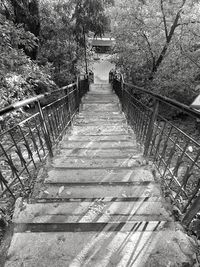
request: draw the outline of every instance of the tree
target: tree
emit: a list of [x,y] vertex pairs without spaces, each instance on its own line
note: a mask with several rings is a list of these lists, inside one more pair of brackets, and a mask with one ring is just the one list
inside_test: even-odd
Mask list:
[[106,29],[108,29],[109,24],[109,20],[105,13],[105,7],[109,4],[113,4],[112,0],[101,1],[101,0],[92,1],[94,0],[75,0],[73,1],[74,5],[74,12],[72,18],[74,20],[75,24],[74,31],[76,38],[77,42],[82,46],[84,46],[84,35],[90,33],[88,32],[93,32],[95,37],[96,36],[103,36]]
[[[199,55],[198,46],[200,33],[199,24],[200,9],[198,1],[184,0],[170,1],[172,0],[134,1],[125,0],[118,2],[112,10],[112,30],[116,40],[116,48],[117,56],[116,61],[117,65],[123,69],[127,76],[131,77],[133,82],[143,84],[147,83],[149,87],[157,88],[161,93],[169,95],[177,89],[176,97],[183,95],[181,98],[188,103],[196,92],[191,93],[191,90],[195,88],[195,78],[199,72]],[[184,98],[184,94],[192,97]]]
[[[1,3],[1,14],[5,15],[7,19],[12,21],[17,25],[23,25],[25,31],[33,33],[36,38],[39,37],[40,31],[39,5],[38,0],[2,0]],[[19,47],[24,49],[25,53],[30,57],[35,60],[37,56],[38,48],[38,44],[37,44],[30,50],[29,48],[28,50],[22,45]]]

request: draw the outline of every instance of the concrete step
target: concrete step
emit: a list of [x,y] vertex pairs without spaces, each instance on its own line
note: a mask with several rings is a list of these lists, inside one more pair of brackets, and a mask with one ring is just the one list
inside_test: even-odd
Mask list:
[[122,121],[123,123],[125,121],[125,117],[121,116],[122,115],[111,117],[112,116],[105,117],[107,116],[101,116],[97,118],[94,114],[89,114],[88,112],[88,117],[82,116],[84,115],[80,116],[81,115],[76,116],[76,120],[79,121],[79,120],[85,122],[83,121],[96,122],[96,121],[103,122],[111,122],[115,121],[117,123]]
[[[67,266],[71,267],[80,266],[94,267],[133,266],[143,267],[150,266],[160,266],[161,262],[165,262],[163,266],[168,263],[167,259],[171,259],[171,262],[187,262],[188,258],[180,249],[178,242],[177,245],[173,242],[173,238],[180,239],[180,233],[173,230],[167,230],[165,225],[158,221],[153,222],[136,222],[130,225],[133,231],[126,231],[127,225],[115,225],[112,231],[109,231],[110,224],[102,226],[103,231],[85,231],[63,232],[47,232],[33,233],[29,232],[23,233],[15,233],[12,240],[8,255],[8,260],[5,267],[19,267],[23,266],[28,267],[62,267]],[[183,237],[182,243],[186,245],[186,241]],[[163,240],[169,241],[164,245]],[[179,251],[180,258],[176,259]],[[159,259],[162,254],[162,261]],[[174,245],[172,250],[172,244]]]
[[122,111],[108,112],[95,112],[97,113],[92,112],[80,111],[80,113],[76,116],[80,117],[89,118],[104,118],[109,119],[107,118],[114,119],[119,119],[124,118],[124,115],[120,112]]
[[97,222],[95,223],[123,222],[148,221],[154,221],[158,220],[160,215],[160,220],[166,221],[170,219],[168,212],[165,209],[161,201],[154,201],[154,199],[149,198],[148,200],[144,199],[138,199],[138,201],[113,201],[95,200],[92,202],[88,202],[84,200],[84,202],[78,201],[55,203],[39,203],[29,204],[26,202],[22,203],[24,209],[16,209],[13,218],[13,223],[22,223],[26,224],[31,223],[88,223]]
[[83,135],[87,134],[94,135],[98,134],[105,135],[109,135],[121,134],[119,135],[128,134],[129,132],[128,127],[127,127],[120,125],[100,126],[102,125],[98,126],[88,126],[84,127],[80,126],[74,126],[73,129],[72,134],[77,135]]
[[152,173],[147,169],[143,167],[138,167],[133,170],[125,169],[113,169],[109,170],[95,169],[81,169],[81,172],[77,169],[67,169],[61,170],[57,169],[53,169],[49,171],[47,177],[45,178],[45,182],[48,183],[68,183],[73,182],[75,183],[80,182],[78,183],[90,182],[90,183],[94,182],[98,183],[99,182],[132,182],[137,181],[142,182],[146,181],[149,182],[153,182],[154,180]]
[[127,148],[118,149],[118,148],[103,149],[99,148],[95,149],[84,148],[76,149],[62,149],[60,152],[60,156],[66,159],[67,157],[69,158],[70,157],[83,158],[83,160],[86,158],[90,159],[93,158],[123,158],[125,159],[137,157],[141,157],[142,153],[138,150],[137,146],[135,149],[127,147]]
[[82,125],[83,126],[112,126],[117,124],[126,125],[126,121],[124,117],[124,119],[117,120],[111,119],[104,119],[98,120],[94,118],[95,119],[76,119],[76,120],[73,125],[76,126]]
[[[75,185],[65,184],[51,183],[49,184],[45,184],[41,191],[39,195],[40,198],[45,198],[49,199],[58,197],[61,198],[97,198],[112,197],[110,198],[117,197],[115,198],[124,197],[151,197],[156,196],[156,197],[160,195],[160,191],[158,185],[154,183],[147,184],[140,184],[132,185],[129,183],[124,185],[120,184],[114,185],[114,183],[110,184],[97,184],[93,183],[84,185],[84,183],[80,183]],[[59,194],[59,190],[61,186],[64,186],[62,193]]]
[[109,103],[109,104],[112,103],[119,103],[119,100],[117,96],[113,97],[112,93],[111,95],[102,95],[99,97],[100,96],[95,94],[91,94],[86,96],[82,99],[82,103]]
[[79,135],[65,136],[63,139],[63,141],[87,141],[85,142],[97,141],[95,142],[104,141],[111,142],[115,141],[119,142],[124,141],[129,141],[132,142],[133,140],[135,144],[135,140],[134,137],[128,134],[123,134],[121,135],[107,135],[109,136],[103,135]]
[[140,165],[140,161],[138,160],[141,156],[141,153],[140,155],[130,156],[132,157],[118,158],[107,158],[109,157],[103,158],[97,158],[99,157],[91,158],[74,158],[64,157],[61,155],[56,157],[52,162],[52,166],[56,168],[89,168],[93,169],[96,168],[114,168],[130,168],[139,167]]
[[82,104],[119,104],[119,99],[117,98],[113,98],[112,96],[112,98],[108,96],[100,98],[98,96],[96,97],[91,95],[89,96],[88,97],[83,99],[82,102]]
[[89,91],[88,94],[88,96],[93,95],[98,95],[99,97],[107,95],[111,95],[112,94],[112,90],[108,89],[102,90],[98,88],[94,88],[94,89]]
[[82,109],[82,111],[98,112],[103,112],[101,111],[108,112],[117,112],[119,109],[118,104],[83,104]]
[[[65,148],[69,149],[72,148],[77,148],[77,152],[80,149],[86,149],[90,150],[95,149],[104,150],[102,149],[108,150],[117,148],[118,149],[124,149],[128,148],[131,149],[135,149],[137,148],[137,144],[136,141],[132,141],[132,142],[125,140],[116,141],[104,140],[79,141],[77,140],[70,140],[63,142],[60,146],[60,148],[64,149]],[[94,138],[99,137],[94,135]],[[103,138],[103,135],[102,136]]]

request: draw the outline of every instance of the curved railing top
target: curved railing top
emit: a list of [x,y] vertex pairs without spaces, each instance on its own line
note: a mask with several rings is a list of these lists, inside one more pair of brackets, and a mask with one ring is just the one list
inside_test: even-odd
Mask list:
[[195,109],[191,106],[186,105],[182,103],[172,99],[165,96],[160,95],[141,87],[125,82],[123,74],[116,72],[111,71],[110,74],[115,76],[115,77],[125,85],[130,88],[132,88],[136,89],[141,92],[147,94],[160,101],[161,102],[165,103],[179,109],[192,116],[198,118],[200,118],[200,112],[196,109]]
[[[65,90],[73,87],[76,83],[72,83],[59,89],[49,92],[43,93],[45,94],[40,94],[34,97],[33,97],[19,101],[16,102],[1,109],[0,110],[0,116],[4,115],[10,112],[15,110],[16,109],[26,106],[37,101],[39,101],[46,98],[46,97],[59,92],[65,91]],[[83,79],[89,78],[87,74],[81,74],[76,78],[79,79],[82,77],[83,77]]]
[[[15,198],[20,195],[26,195],[27,193],[25,189],[29,187],[33,181],[37,169],[40,163],[44,161],[48,155],[51,157],[53,156],[53,149],[70,126],[75,116],[78,112],[82,97],[89,91],[89,84],[90,80],[88,75],[82,75],[78,77],[76,82],[54,91],[26,99],[12,104],[0,110],[0,115],[3,115],[30,104],[34,104],[34,108],[33,112],[27,113],[27,116],[13,120],[11,124],[7,123],[9,119],[5,118],[5,123],[1,124],[0,140],[0,156],[1,160],[0,165],[0,198],[8,192]],[[15,185],[19,183],[19,188]]]

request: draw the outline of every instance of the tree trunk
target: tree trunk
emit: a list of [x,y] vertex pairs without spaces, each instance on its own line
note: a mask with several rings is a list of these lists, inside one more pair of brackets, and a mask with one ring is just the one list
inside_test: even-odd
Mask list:
[[166,37],[166,42],[157,60],[156,60],[155,64],[153,64],[151,75],[150,74],[149,80],[152,80],[154,76],[154,75],[157,71],[165,56],[168,49],[168,47],[170,43],[175,32],[175,30],[178,26],[179,18],[180,20],[181,8],[177,13],[174,21],[170,29],[170,31],[168,35]]

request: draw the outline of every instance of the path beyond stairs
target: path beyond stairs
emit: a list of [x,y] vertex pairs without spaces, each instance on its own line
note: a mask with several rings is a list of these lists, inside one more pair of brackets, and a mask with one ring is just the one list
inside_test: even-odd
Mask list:
[[60,146],[60,152],[52,160],[45,177],[43,187],[36,193],[34,198],[27,200],[18,199],[13,219],[15,225],[13,237],[8,253],[6,267],[112,267],[174,266],[192,266],[193,248],[193,242],[181,230],[165,208],[166,204],[162,198],[159,185],[155,182],[149,166],[144,164],[141,151],[136,142],[134,134],[127,124],[124,116],[120,109],[118,97],[113,93],[109,84],[93,84],[90,91],[83,100],[82,110],[75,119],[71,133],[64,137]]

